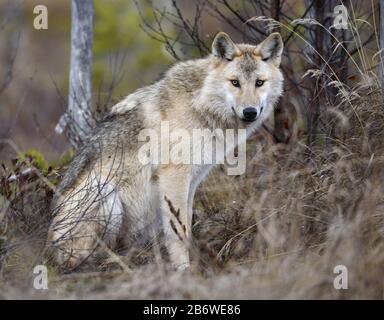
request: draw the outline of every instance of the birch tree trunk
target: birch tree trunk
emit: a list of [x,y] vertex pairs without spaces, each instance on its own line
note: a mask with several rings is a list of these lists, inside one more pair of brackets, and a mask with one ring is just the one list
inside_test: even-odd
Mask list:
[[92,85],[91,81],[92,61],[93,35],[93,19],[94,13],[93,0],[72,0],[72,15],[71,38],[71,50],[69,87],[68,108],[67,116],[68,126],[68,135],[71,143],[74,148],[78,148],[83,142],[85,138],[90,132],[94,123],[92,116]]

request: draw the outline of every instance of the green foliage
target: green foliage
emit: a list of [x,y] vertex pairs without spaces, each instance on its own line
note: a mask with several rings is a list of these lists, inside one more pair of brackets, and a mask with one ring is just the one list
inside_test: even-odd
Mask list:
[[[127,53],[126,59],[122,61],[123,65],[117,72],[123,76],[122,80],[115,89],[115,94],[124,94],[142,85],[151,81],[156,77],[157,73],[163,70],[169,61],[161,43],[152,39],[141,30],[140,25],[141,21],[139,13],[133,2],[124,0],[108,1],[95,1],[94,55],[93,77],[93,81],[95,88],[99,87],[101,82],[108,85],[112,80],[114,75],[111,65],[111,59],[116,59],[116,54]],[[147,19],[151,20],[149,7],[143,4],[142,13]],[[112,64],[116,62],[112,60]]]

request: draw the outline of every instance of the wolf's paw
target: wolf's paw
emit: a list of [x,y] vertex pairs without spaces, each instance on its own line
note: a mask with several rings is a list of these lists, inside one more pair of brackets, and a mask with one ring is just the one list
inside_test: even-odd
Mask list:
[[188,262],[184,262],[182,263],[172,263],[171,266],[172,270],[179,272],[187,271],[190,270],[190,263]]

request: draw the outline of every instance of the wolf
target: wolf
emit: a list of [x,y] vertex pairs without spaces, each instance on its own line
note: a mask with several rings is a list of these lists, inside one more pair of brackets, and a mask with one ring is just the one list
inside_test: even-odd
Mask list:
[[259,127],[270,115],[283,90],[283,77],[280,67],[284,43],[279,33],[272,33],[260,44],[235,44],[227,33],[221,32],[214,37],[210,54],[203,58],[175,63],[157,82],[137,90],[115,105],[104,119],[99,122],[73,160],[60,183],[52,205],[53,217],[48,239],[53,248],[56,260],[63,268],[72,269],[95,256],[102,245],[112,250],[140,245],[158,239],[158,235],[162,234],[169,261],[174,269],[184,269],[190,266],[189,247],[195,190],[215,164],[143,163],[137,158],[141,143],[137,138],[144,129],[159,131],[162,122],[167,121],[171,130],[182,129],[191,132],[195,129],[244,129],[247,137]]

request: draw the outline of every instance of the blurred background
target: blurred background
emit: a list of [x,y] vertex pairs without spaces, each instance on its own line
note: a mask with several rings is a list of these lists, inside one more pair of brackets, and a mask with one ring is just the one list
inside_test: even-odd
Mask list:
[[[310,145],[317,130],[319,114],[324,106],[337,104],[336,89],[324,83],[335,80],[351,87],[358,84],[364,74],[374,69],[378,59],[371,59],[378,50],[378,39],[375,29],[379,22],[379,3],[375,1],[304,0],[298,1],[270,1],[248,0],[235,1],[213,0],[179,1],[169,0],[142,1],[126,0],[96,0],[94,4],[94,30],[92,88],[92,110],[102,113],[117,101],[134,90],[157,79],[166,68],[175,61],[202,56],[209,53],[210,44],[216,32],[223,30],[228,32],[236,41],[256,43],[272,31],[282,32],[286,47],[283,65],[286,80],[285,95],[276,112],[274,136],[276,141],[285,143],[294,140],[301,135],[308,134],[307,141]],[[71,0],[0,0],[0,138],[13,140],[22,152],[31,149],[39,151],[50,161],[59,157],[71,147],[65,134],[56,134],[54,129],[67,106],[70,54]],[[335,22],[334,7],[343,3],[354,19],[348,30],[328,28]],[[33,26],[33,8],[40,4],[48,6],[49,26],[47,30],[36,30]],[[0,148],[0,159],[6,162],[16,155],[4,143]],[[281,25],[274,25],[269,21],[251,21],[255,16],[267,16],[279,21]],[[304,21],[292,24],[293,20],[317,19],[328,30]],[[308,70],[316,69],[327,74],[321,77],[312,77]],[[364,70],[357,70],[356,64],[363,66]]]
[[[2,84],[0,92],[0,138],[13,140],[22,150],[35,149],[41,152],[49,160],[54,160],[70,147],[66,137],[55,133],[54,129],[62,114],[66,111],[69,78],[71,14],[71,2],[67,0],[37,0],[13,1],[0,0],[0,83]],[[173,61],[160,42],[150,38],[140,29],[140,16],[133,2],[124,0],[99,0],[95,2],[94,46],[93,50],[94,58],[92,81],[94,90],[94,106],[101,105],[108,99],[111,89],[113,97],[110,104],[137,88],[153,81]],[[36,30],[33,26],[34,15],[33,10],[35,5],[47,5],[49,17],[48,30]],[[0,156],[2,162],[16,156],[7,146],[1,145]],[[110,88],[113,81],[113,89]]]

